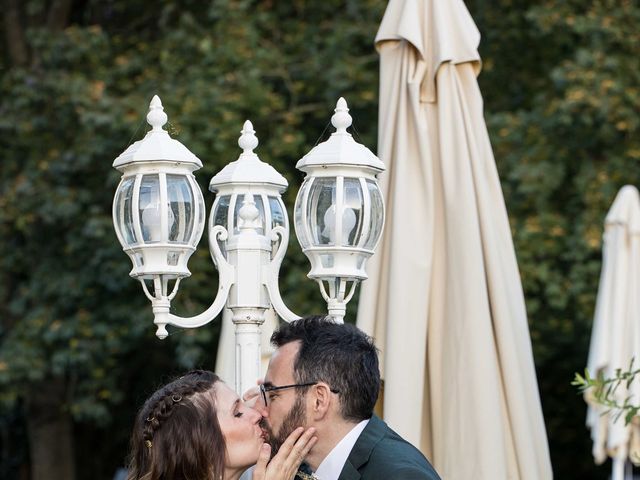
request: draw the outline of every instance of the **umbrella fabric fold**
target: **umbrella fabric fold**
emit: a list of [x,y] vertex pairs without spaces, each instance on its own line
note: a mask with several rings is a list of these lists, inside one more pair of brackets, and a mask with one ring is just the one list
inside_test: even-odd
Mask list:
[[[587,368],[592,376],[602,373],[606,378],[614,378],[616,369],[627,370],[633,357],[635,369],[640,365],[640,196],[636,188],[628,185],[621,189],[605,219],[605,230],[603,238],[603,259],[590,346]],[[625,461],[629,457],[640,458],[640,428],[636,422],[625,426],[624,418],[615,419],[614,415],[605,415],[607,408],[594,403],[588,392],[585,397],[589,405],[587,415],[587,425],[590,429],[593,442],[593,455],[596,463],[603,463],[608,457]],[[640,397],[640,384],[635,380],[628,389],[623,383],[614,391],[614,398],[621,404],[627,397],[632,396],[631,404],[637,404]]]
[[417,446],[430,458],[442,477],[448,479],[548,479],[552,477],[545,429],[540,404],[524,301],[508,219],[483,114],[483,104],[476,77],[480,70],[479,34],[462,0],[390,1],[376,39],[381,65],[378,154],[389,169],[381,182],[387,206],[387,221],[381,243],[369,266],[370,279],[362,285],[357,325],[374,337],[383,354],[382,370],[385,380],[384,417],[394,429]]

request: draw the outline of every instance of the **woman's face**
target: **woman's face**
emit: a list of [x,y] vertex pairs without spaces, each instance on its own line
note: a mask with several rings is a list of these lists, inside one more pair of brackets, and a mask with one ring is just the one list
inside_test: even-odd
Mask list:
[[225,464],[225,469],[228,474],[238,471],[242,471],[257,462],[260,449],[264,441],[264,433],[259,425],[262,415],[256,410],[245,405],[234,391],[222,382],[218,382],[215,387],[217,417],[225,440],[227,454]]

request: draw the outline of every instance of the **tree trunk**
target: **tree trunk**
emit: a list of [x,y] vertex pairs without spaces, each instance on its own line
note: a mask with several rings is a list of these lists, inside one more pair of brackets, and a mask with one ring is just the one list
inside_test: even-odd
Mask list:
[[26,66],[29,60],[29,54],[25,37],[19,0],[3,0],[2,5],[3,5],[5,25],[5,36],[10,58],[14,66]]
[[32,390],[27,403],[27,423],[31,463],[31,480],[75,480],[73,441],[73,425],[71,417],[65,405],[65,383],[61,380],[53,380],[40,383]]
[[53,31],[58,31],[63,29],[67,26],[72,4],[72,0],[56,0],[52,2],[48,12],[47,27]]

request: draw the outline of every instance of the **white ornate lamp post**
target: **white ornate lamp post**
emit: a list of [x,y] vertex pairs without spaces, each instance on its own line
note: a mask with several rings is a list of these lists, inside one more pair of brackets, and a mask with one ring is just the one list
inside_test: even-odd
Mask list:
[[[271,307],[287,322],[298,318],[283,302],[278,287],[278,273],[288,245],[289,225],[281,195],[287,187],[287,180],[252,151],[259,145],[250,121],[245,122],[238,144],[243,151],[235,162],[230,163],[212,178],[209,189],[217,195],[209,219],[209,248],[219,274],[219,288],[213,303],[205,312],[190,318],[181,318],[170,313],[170,303],[176,294],[180,280],[190,275],[186,264],[201,237],[204,225],[204,201],[192,172],[202,166],[199,159],[161,128],[167,121],[160,99],[154,96],[146,119],[152,128],[143,139],[133,144],[115,160],[113,166],[124,173],[113,202],[113,216],[117,237],[134,264],[130,276],[141,281],[146,295],[151,300],[158,338],[166,338],[166,324],[189,329],[211,322],[225,308],[230,309],[236,329],[236,391],[246,391],[260,375],[260,329],[266,310]],[[300,243],[312,266],[309,276],[319,282],[330,314],[340,322],[358,281],[366,279],[365,262],[372,255],[382,229],[384,208],[376,177],[385,167],[366,147],[355,142],[346,129],[352,124],[346,103],[341,97],[331,121],[337,130],[330,139],[317,146],[298,163],[297,167],[307,173],[295,204],[296,230]],[[353,282],[347,294],[347,282]],[[322,282],[329,283],[328,293]]]

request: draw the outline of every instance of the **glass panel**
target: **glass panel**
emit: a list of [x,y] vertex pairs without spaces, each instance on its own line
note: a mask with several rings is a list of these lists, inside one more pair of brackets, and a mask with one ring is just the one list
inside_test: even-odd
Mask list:
[[[253,195],[253,199],[255,203],[255,205],[259,212],[258,221],[260,226],[256,229],[259,234],[264,235],[264,226],[265,220],[263,198],[257,195]],[[235,205],[234,218],[234,234],[239,234],[240,230],[240,221],[239,212],[242,207],[244,203],[244,195],[238,195],[238,197]]]
[[198,228],[198,232],[194,237],[192,242],[192,246],[196,246],[200,239],[205,225],[205,218],[206,212],[205,208],[204,199],[201,190],[198,188],[195,193],[196,193],[196,199],[198,207],[198,217],[196,220],[196,228]]
[[169,207],[169,219],[173,218],[173,222],[169,222],[170,227],[168,240],[172,243],[188,244],[194,227],[194,202],[193,193],[187,178],[183,175],[175,175],[167,174],[167,196]]
[[271,228],[278,226],[286,227],[286,218],[284,210],[281,202],[278,197],[268,197],[269,205],[270,205],[272,222]]
[[[213,211],[211,218],[210,229],[218,224],[228,230],[228,217],[231,195],[225,195],[218,198]],[[226,257],[226,251],[225,242],[218,240],[218,244],[224,256]]]
[[316,178],[311,188],[307,208],[307,221],[309,225],[311,233],[311,243],[316,246],[323,245],[335,246],[335,213],[336,191],[336,183],[335,178]]
[[376,183],[371,180],[367,180],[367,186],[371,199],[371,222],[369,234],[364,246],[365,249],[373,249],[377,243],[382,231],[384,215],[384,206],[381,193]]
[[244,199],[244,195],[239,194],[241,195],[237,195],[236,202],[234,208],[233,221],[233,234],[238,234],[240,230],[240,222],[239,211],[243,204]]
[[259,211],[259,219],[261,227],[258,229],[258,233],[262,234],[263,236],[265,233],[265,207],[263,199],[261,196],[254,196],[254,200]]
[[355,246],[360,237],[363,226],[363,197],[360,184],[359,179],[355,178],[344,178],[344,207],[342,217],[342,246]]
[[143,241],[146,243],[153,243],[160,242],[163,236],[161,229],[161,221],[162,209],[160,203],[159,177],[156,173],[152,175],[144,175],[140,184],[139,203],[139,208],[140,222],[143,235]]
[[[270,230],[278,226],[287,228],[287,219],[284,206],[280,197],[269,196],[268,199],[271,217],[271,223]],[[278,240],[274,241],[272,239],[272,245],[271,258],[273,258],[280,246],[280,237],[277,235]]]
[[135,177],[129,177],[122,180],[120,187],[117,192],[117,196],[115,202],[115,225],[119,232],[124,242],[123,247],[127,247],[136,243],[133,226],[132,205],[133,190]]
[[303,201],[309,190],[310,181],[307,177],[304,181],[297,195],[295,204],[294,217],[296,236],[302,248],[304,249],[310,247],[310,240],[307,233],[307,226],[303,224],[302,213],[303,215],[302,209]]
[[222,226],[226,229],[228,228],[227,224],[228,218],[228,213],[230,201],[230,195],[226,195],[220,197],[215,207],[212,219],[213,221],[209,228],[218,225]]

